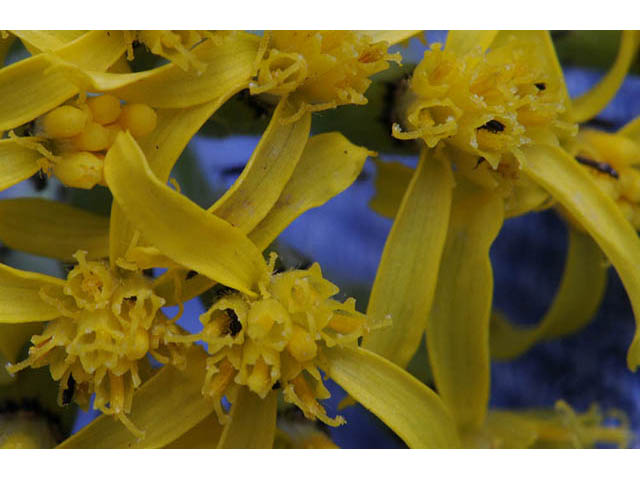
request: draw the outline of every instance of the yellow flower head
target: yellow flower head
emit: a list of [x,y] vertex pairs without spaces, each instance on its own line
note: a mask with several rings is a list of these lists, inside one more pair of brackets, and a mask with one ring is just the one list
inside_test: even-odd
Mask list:
[[95,393],[94,408],[119,418],[132,432],[141,433],[125,418],[131,407],[133,392],[142,382],[139,369],[148,352],[161,362],[184,366],[184,346],[171,344],[168,338],[179,333],[176,326],[159,311],[165,301],[151,290],[151,282],[139,271],[122,274],[114,272],[106,263],[86,260],[86,252],[80,251],[74,254],[79,263],[70,271],[62,291],[50,291],[44,288],[39,292],[42,299],[59,310],[61,316],[48,323],[42,334],[33,336],[28,358],[8,369],[13,373],[29,366],[36,368],[48,365],[53,379],[60,382],[58,402],[65,405],[73,399],[84,408],[88,405],[90,395]]
[[640,146],[632,140],[622,135],[610,133],[589,129],[585,129],[579,133],[573,152],[578,162],[582,163],[601,188],[618,206],[626,217],[636,230],[640,230],[640,172],[638,168],[640,161]]
[[[330,419],[316,399],[328,399],[329,393],[322,382],[318,367],[322,360],[322,349],[348,344],[357,346],[357,339],[368,331],[367,318],[355,310],[355,300],[351,298],[342,303],[330,298],[339,291],[337,287],[322,277],[319,265],[315,264],[308,270],[296,270],[273,274],[260,285],[259,298],[251,298],[238,292],[227,293],[199,318],[205,327],[199,337],[208,344],[209,359],[203,393],[219,400],[232,382],[245,386],[264,399],[273,388],[282,387],[285,400],[297,405],[307,418],[320,420],[332,426],[341,425],[343,418]],[[223,417],[217,401],[219,416]]]
[[509,176],[514,164],[517,169],[524,158],[520,148],[533,143],[557,143],[558,139],[574,133],[575,127],[563,118],[567,110],[563,85],[546,73],[541,62],[536,62],[531,52],[536,50],[525,41],[511,37],[499,45],[494,45],[485,52],[478,45],[463,55],[441,48],[441,44],[434,44],[416,69],[410,84],[412,96],[406,109],[406,132],[397,123],[393,128],[393,135],[400,139],[422,138],[430,149],[443,141],[469,154],[474,162],[485,161],[494,169],[500,169],[503,176]]
[[292,103],[296,104],[297,112],[289,119],[293,121],[305,113],[324,110],[347,104],[366,104],[367,100],[364,94],[371,82],[368,77],[388,68],[390,61],[400,62],[400,55],[387,53],[388,43],[384,41],[373,43],[370,37],[361,33],[349,31],[277,31],[265,34],[255,80],[250,84],[251,94],[269,93],[280,96],[292,95]]
[[113,143],[118,132],[128,129],[135,138],[143,137],[155,129],[158,117],[152,108],[144,104],[128,104],[122,105],[120,100],[111,95],[105,94],[61,105],[35,120],[30,127],[19,129],[18,133],[35,136],[31,138],[13,137],[25,146],[30,146],[37,149],[44,154],[39,163],[45,172],[52,171],[64,185],[73,187],[89,189],[98,184],[104,185],[103,170],[104,156]]

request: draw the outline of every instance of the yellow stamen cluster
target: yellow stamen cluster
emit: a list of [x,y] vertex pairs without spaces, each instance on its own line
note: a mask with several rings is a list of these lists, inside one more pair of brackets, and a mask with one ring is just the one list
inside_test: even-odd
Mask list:
[[187,72],[191,67],[201,74],[206,68],[206,64],[199,60],[195,54],[191,51],[194,47],[206,40],[219,41],[220,33],[215,34],[211,32],[205,31],[188,30],[184,31],[174,30],[145,30],[134,32],[124,32],[128,39],[129,47],[127,53],[127,60],[133,60],[133,43],[137,41],[144,44],[153,54],[161,56],[168,59]]
[[579,133],[573,152],[577,159],[596,180],[601,189],[611,198],[615,201],[634,228],[640,231],[640,147],[633,141],[623,136],[599,131],[586,129]]
[[156,113],[152,108],[144,104],[130,104],[122,105],[119,99],[111,95],[107,94],[88,98],[84,103],[62,105],[36,120],[35,134],[47,141],[47,147],[52,154],[42,158],[43,171],[51,170],[66,186],[89,189],[98,184],[104,185],[103,170],[104,157],[120,131],[129,130],[134,137],[138,138],[146,135],[155,129],[157,121]]
[[86,260],[86,252],[80,251],[75,254],[78,264],[69,273],[64,287],[59,291],[41,290],[41,297],[60,311],[60,317],[48,323],[41,335],[32,336],[28,359],[7,369],[13,373],[27,367],[37,368],[48,365],[53,379],[60,382],[58,401],[62,405],[74,400],[85,409],[88,405],[91,394],[95,393],[94,408],[117,417],[136,434],[141,434],[126,417],[130,410],[134,390],[142,383],[140,367],[145,365],[145,357],[149,353],[161,362],[183,367],[185,362],[184,346],[172,344],[167,338],[178,334],[177,327],[158,310],[166,302],[152,291],[150,282],[140,271],[123,273],[115,272],[106,263]]
[[291,118],[291,122],[308,111],[312,112],[324,110],[347,104],[366,104],[367,100],[364,94],[371,82],[368,77],[388,68],[390,61],[400,62],[400,55],[387,53],[388,46],[386,42],[372,43],[371,38],[366,35],[349,31],[278,31],[265,34],[255,80],[250,84],[251,94],[269,93],[280,96],[291,95],[290,100],[298,109]]
[[215,399],[219,416],[224,422],[224,416],[219,401],[232,383],[245,386],[264,399],[272,389],[282,387],[285,400],[298,406],[308,419],[318,419],[334,427],[344,422],[342,418],[330,419],[318,400],[328,398],[330,394],[323,384],[318,367],[322,361],[322,349],[347,344],[356,345],[358,338],[368,331],[367,318],[355,310],[355,300],[351,298],[342,303],[330,298],[338,292],[338,288],[323,277],[318,263],[309,269],[289,271],[272,275],[260,285],[259,298],[251,298],[238,292],[228,293],[218,300],[200,319],[204,326],[199,338],[207,343],[210,356],[207,365],[207,373],[203,393]]
[[561,117],[567,111],[563,99],[562,86],[532,64],[530,51],[534,47],[511,38],[500,46],[493,46],[484,54],[479,47],[463,56],[441,49],[441,45],[434,43],[416,69],[410,84],[411,90],[407,101],[405,131],[397,123],[393,127],[393,135],[401,140],[422,138],[428,147],[432,148],[442,141],[468,154],[463,156],[470,165],[460,166],[464,170],[485,170],[490,167],[503,177],[513,178],[523,158],[520,147],[535,143],[557,143],[558,139],[575,133],[575,127]]

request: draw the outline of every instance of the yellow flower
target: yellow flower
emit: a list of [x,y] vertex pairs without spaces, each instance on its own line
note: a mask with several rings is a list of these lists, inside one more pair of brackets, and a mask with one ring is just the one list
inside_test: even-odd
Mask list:
[[[426,331],[428,354],[438,392],[464,435],[483,429],[487,418],[490,375],[489,331],[494,281],[488,252],[506,216],[518,215],[547,205],[550,196],[570,213],[594,240],[577,235],[567,267],[572,272],[560,291],[545,327],[549,335],[584,324],[595,311],[604,287],[604,272],[600,266],[591,289],[579,290],[589,281],[579,275],[594,271],[594,261],[577,270],[580,251],[597,260],[601,248],[618,270],[640,319],[640,276],[634,266],[640,264],[640,240],[614,203],[607,197],[578,162],[559,145],[571,139],[573,111],[548,32],[461,32],[450,31],[445,48],[427,52],[411,84],[404,132],[395,126],[394,135],[406,138],[421,138],[424,143],[416,171],[391,165],[382,171],[394,170],[396,178],[406,178],[406,190],[396,186],[375,200],[376,207],[396,217],[384,249],[366,314],[377,319],[390,315],[393,325],[389,332],[375,331],[363,340],[363,345],[404,367],[408,364]],[[526,339],[510,337],[512,351],[522,351],[533,337],[528,331]],[[629,367],[634,369],[640,360],[635,339],[629,354]],[[420,259],[411,269],[396,269],[406,257]],[[586,302],[577,297],[586,291],[597,293]],[[636,34],[625,34],[635,49]],[[605,93],[610,99],[621,80]],[[571,325],[564,325],[565,318],[577,314]],[[379,179],[378,185],[390,185],[389,179]],[[577,303],[581,305],[579,311],[572,310]]]
[[267,93],[282,97],[292,103],[293,107],[291,116],[282,120],[289,122],[297,120],[307,112],[316,112],[347,104],[366,104],[367,100],[364,94],[371,82],[369,77],[388,68],[389,61],[400,62],[400,55],[386,53],[389,46],[388,40],[397,43],[416,33],[399,31],[381,41],[376,41],[376,37],[384,32],[373,32],[373,37],[363,32],[353,31],[277,31],[265,33],[261,46],[262,55],[259,59],[256,78],[250,85],[251,94]]

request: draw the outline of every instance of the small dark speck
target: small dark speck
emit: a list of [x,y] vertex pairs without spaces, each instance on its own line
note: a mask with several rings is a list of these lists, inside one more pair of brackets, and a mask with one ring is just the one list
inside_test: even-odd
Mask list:
[[346,150],[344,150],[344,154],[348,154],[348,151]]
[[187,273],[186,278],[186,279],[190,279],[194,277],[197,273],[195,270],[191,270]]
[[155,149],[158,150],[159,150],[159,145],[155,145]]
[[281,388],[281,384],[280,381],[277,381],[273,384],[272,389],[272,390],[276,390]]
[[535,83],[535,85],[538,89],[538,90],[542,91],[546,89],[546,84],[543,82],[537,82],[539,83]]
[[108,33],[107,31],[107,36],[111,37],[109,36],[111,36],[109,31]]
[[481,129],[485,129],[492,133],[498,133],[504,131],[505,127],[502,123],[494,119],[492,119],[483,125],[477,128]]

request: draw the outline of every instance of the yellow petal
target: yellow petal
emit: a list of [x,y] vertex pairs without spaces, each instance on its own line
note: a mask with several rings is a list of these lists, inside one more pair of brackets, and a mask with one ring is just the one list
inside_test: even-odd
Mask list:
[[160,448],[169,444],[183,435],[213,412],[213,403],[200,394],[205,374],[206,355],[200,348],[194,348],[189,351],[186,370],[181,371],[171,366],[166,366],[134,392],[131,413],[127,416],[135,426],[145,432],[144,437],[137,439],[124,424],[112,416],[102,415],[58,446],[58,448]]
[[508,37],[514,37],[527,45],[527,60],[532,68],[539,67],[549,78],[551,83],[557,85],[561,91],[565,108],[569,111],[570,105],[570,100],[564,79],[564,77],[549,31],[523,30],[515,31],[500,31],[491,46],[497,47],[508,41]]
[[489,344],[489,323],[493,292],[493,277],[489,254],[490,247],[502,225],[504,208],[500,194],[480,188],[461,178],[456,178],[457,184],[454,191],[446,243],[442,257],[436,291],[426,330],[427,348],[437,390],[461,429],[472,429],[481,426],[485,419],[489,395],[490,371]]
[[52,51],[62,47],[81,36],[86,31],[76,30],[15,30],[10,31],[23,42],[27,47],[32,55],[44,51]]
[[184,108],[214,100],[224,95],[229,91],[247,88],[254,71],[254,63],[258,50],[260,39],[255,35],[239,32],[235,32],[225,37],[220,45],[210,40],[203,42],[192,50],[197,59],[207,65],[206,70],[200,74],[185,71],[175,64],[171,63],[151,70],[128,74],[103,73],[99,71],[89,71],[72,64],[60,61],[54,57],[49,57],[55,66],[56,73],[65,74],[72,82],[89,91],[109,92],[119,98],[131,103],[144,103],[156,108]]
[[492,357],[499,359],[511,359],[523,353],[540,340],[557,338],[578,331],[593,318],[602,300],[606,286],[607,266],[601,251],[589,235],[580,232],[573,228],[569,229],[569,249],[561,284],[549,309],[539,324],[534,327],[521,327],[511,324],[501,316],[492,318],[490,339]]
[[32,176],[40,169],[38,161],[43,155],[36,150],[28,148],[12,139],[2,139],[0,142],[0,191],[4,190]]
[[105,158],[105,178],[115,198],[130,222],[136,226],[145,238],[167,256],[183,266],[197,271],[213,280],[251,295],[258,282],[266,273],[267,267],[260,252],[246,236],[223,220],[205,211],[185,197],[160,182],[153,174],[146,162],[144,155],[130,134],[121,132]]
[[435,291],[439,265],[445,242],[454,182],[450,164],[432,156],[427,149],[423,149],[418,167],[407,190],[384,248],[367,308],[367,315],[377,323],[391,322],[391,329],[384,328],[372,331],[363,341],[362,346],[403,367],[407,365],[418,347],[423,335]]
[[231,407],[230,415],[231,419],[225,426],[217,448],[234,449],[263,449],[272,448],[275,435],[278,393],[274,391],[270,392],[264,400],[247,388],[240,388]]
[[108,254],[108,219],[104,217],[58,202],[37,198],[15,198],[17,199],[0,200],[0,240],[11,248],[39,255],[58,259],[69,262],[73,261],[72,255],[78,250],[86,250],[89,258],[105,258]]
[[250,232],[268,213],[281,195],[299,160],[309,137],[311,122],[311,113],[306,113],[297,121],[283,124],[282,119],[290,116],[295,113],[286,101],[280,101],[267,128],[242,173],[233,185],[208,210],[246,233]]
[[619,130],[619,134],[623,135],[628,138],[640,144],[640,115],[633,120],[625,125],[622,129]]
[[399,162],[384,162],[379,160],[375,160],[376,165],[375,190],[375,194],[368,206],[377,213],[388,218],[394,218],[400,206],[403,197],[408,187],[415,170]]
[[452,30],[448,32],[446,40],[445,49],[453,52],[459,55],[464,55],[469,53],[479,46],[482,53],[486,51],[492,43],[498,32],[496,31],[482,31],[478,30],[466,31]]
[[[367,157],[373,153],[348,141],[343,135],[333,132],[314,136],[309,139],[299,162],[275,205],[263,220],[254,228],[249,237],[261,251],[267,248],[284,229],[295,219],[309,209],[320,206],[352,184],[359,174]],[[172,294],[174,287],[173,273],[169,272],[159,277],[154,283],[154,289],[170,304],[186,301],[202,293],[213,286],[213,282],[201,275],[197,275],[187,280],[180,300]]]
[[344,347],[325,350],[326,361],[325,372],[355,399],[378,417],[412,448],[455,448],[460,444],[455,426],[450,415],[438,395],[399,367],[374,353],[361,348]]
[[413,31],[409,30],[361,30],[357,33],[368,35],[371,39],[372,43],[375,43],[383,41],[387,42],[391,46],[406,41],[413,37],[422,33],[422,30],[417,30]]
[[46,321],[60,316],[58,309],[43,301],[39,294],[41,289],[55,288],[64,286],[64,281],[50,276],[16,269],[0,264],[0,323],[24,323]]
[[309,139],[297,166],[275,205],[263,220],[251,232],[249,236],[259,249],[265,249],[290,223],[309,209],[320,206],[350,186],[360,173],[367,157],[374,154],[365,148],[354,145],[342,135],[336,132],[315,135]]
[[223,430],[223,426],[219,422],[217,414],[214,413],[208,416],[202,421],[189,430],[180,437],[175,440],[164,447],[168,449],[209,449],[216,448]]
[[[525,149],[526,161],[523,167],[523,172],[547,190],[574,218],[593,238],[617,270],[631,302],[637,323],[640,318],[640,241],[636,232],[613,201],[599,188],[588,173],[567,153],[559,147],[545,146],[541,145]],[[640,329],[636,328],[636,333],[627,355],[627,362],[630,369],[634,372],[640,363]]]
[[[14,128],[30,121],[52,109],[78,93],[78,89],[72,84],[62,72],[48,70],[51,65],[46,54],[40,54],[15,63],[0,70],[0,94],[3,104],[0,114],[0,131]],[[104,70],[116,61],[126,50],[122,32],[114,31],[109,32],[99,31],[91,31],[55,51],[56,56],[80,69]]]
[[[174,166],[187,144],[209,117],[231,96],[238,92],[231,90],[221,97],[211,102],[185,109],[161,109],[157,111],[158,118],[156,128],[150,133],[138,141],[152,171],[161,182],[166,182]],[[130,225],[121,209],[116,203],[112,206],[110,226],[110,259],[114,262],[119,258],[124,257],[135,233],[135,228]]]
[[573,121],[580,123],[588,120],[594,117],[603,109],[604,109],[619,89],[631,65],[637,50],[640,43],[640,35],[634,31],[623,31],[621,34],[621,39],[617,57],[613,65],[601,81],[586,93],[573,100],[571,114]]

